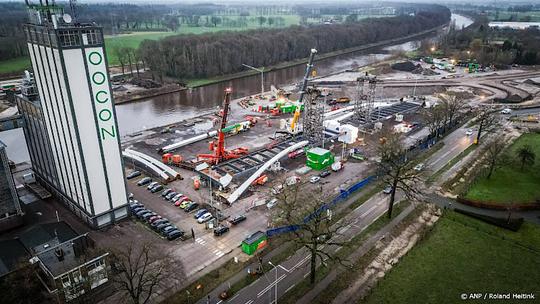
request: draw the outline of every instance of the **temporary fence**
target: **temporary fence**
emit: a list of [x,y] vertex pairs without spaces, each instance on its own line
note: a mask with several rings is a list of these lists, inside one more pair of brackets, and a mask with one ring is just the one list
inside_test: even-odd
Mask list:
[[[347,199],[355,192],[367,185],[375,179],[376,179],[376,175],[372,175],[362,180],[345,190],[341,190],[339,195],[337,196],[328,203],[323,204],[316,211],[309,215],[304,218],[304,224],[310,221],[314,218],[318,216],[323,212],[334,207],[339,203]],[[266,232],[268,237],[284,233],[292,232],[300,229],[300,225],[290,225],[269,229]]]

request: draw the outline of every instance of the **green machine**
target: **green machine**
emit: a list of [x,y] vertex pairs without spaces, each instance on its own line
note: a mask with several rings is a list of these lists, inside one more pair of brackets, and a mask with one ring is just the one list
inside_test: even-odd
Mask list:
[[243,252],[249,255],[253,255],[257,250],[264,248],[267,244],[267,237],[265,233],[260,231],[257,231],[244,240],[241,245],[242,249]]
[[307,150],[306,157],[306,165],[311,168],[315,170],[322,170],[330,166],[334,163],[334,155],[328,150],[317,147]]
[[478,72],[479,66],[479,64],[477,63],[469,63],[468,66],[469,73],[474,73]]

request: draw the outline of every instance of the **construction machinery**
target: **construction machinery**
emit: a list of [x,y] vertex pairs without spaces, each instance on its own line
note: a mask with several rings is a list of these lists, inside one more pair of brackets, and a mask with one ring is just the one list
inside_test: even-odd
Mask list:
[[313,68],[313,63],[315,54],[317,53],[317,49],[311,49],[310,56],[306,68],[306,70],[300,90],[300,94],[292,120],[288,126],[287,131],[291,134],[296,134],[301,131],[298,124],[299,119],[301,114],[303,99],[307,91],[307,88],[309,77]]
[[244,155],[248,154],[248,149],[243,147],[237,148],[233,150],[225,150],[225,133],[227,132],[226,127],[232,89],[230,88],[225,89],[225,93],[222,112],[221,118],[221,122],[217,131],[217,141],[212,141],[209,146],[210,150],[214,152],[213,154],[197,154],[197,160],[202,160],[208,163],[213,164],[217,164],[221,162],[226,160],[238,158]]

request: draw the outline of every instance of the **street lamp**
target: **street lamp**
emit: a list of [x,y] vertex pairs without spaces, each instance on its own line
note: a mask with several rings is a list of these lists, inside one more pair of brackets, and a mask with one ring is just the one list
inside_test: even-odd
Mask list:
[[274,304],[277,304],[278,298],[278,292],[277,285],[278,283],[277,268],[271,261],[267,262],[272,266],[274,267],[275,275],[275,300]]
[[437,49],[433,46],[433,48],[432,46],[430,50],[432,51],[430,52],[435,52],[436,50]]
[[244,64],[242,64],[243,66],[256,71],[261,73],[261,96],[264,92],[264,67],[263,67],[260,69]]

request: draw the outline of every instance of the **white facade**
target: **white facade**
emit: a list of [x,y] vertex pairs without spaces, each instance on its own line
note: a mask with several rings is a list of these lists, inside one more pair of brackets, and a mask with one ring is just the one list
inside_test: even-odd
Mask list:
[[[27,25],[29,56],[30,54],[36,85],[39,93],[43,124],[46,130],[40,137],[41,143],[31,143],[34,145],[46,145],[51,152],[48,156],[51,162],[47,173],[36,171],[46,182],[77,207],[76,214],[82,211],[92,226],[100,227],[127,216],[127,195],[114,106],[103,44],[103,36],[100,28],[92,27],[83,27],[51,28],[47,26]],[[32,161],[40,164],[39,156],[33,156]]]

